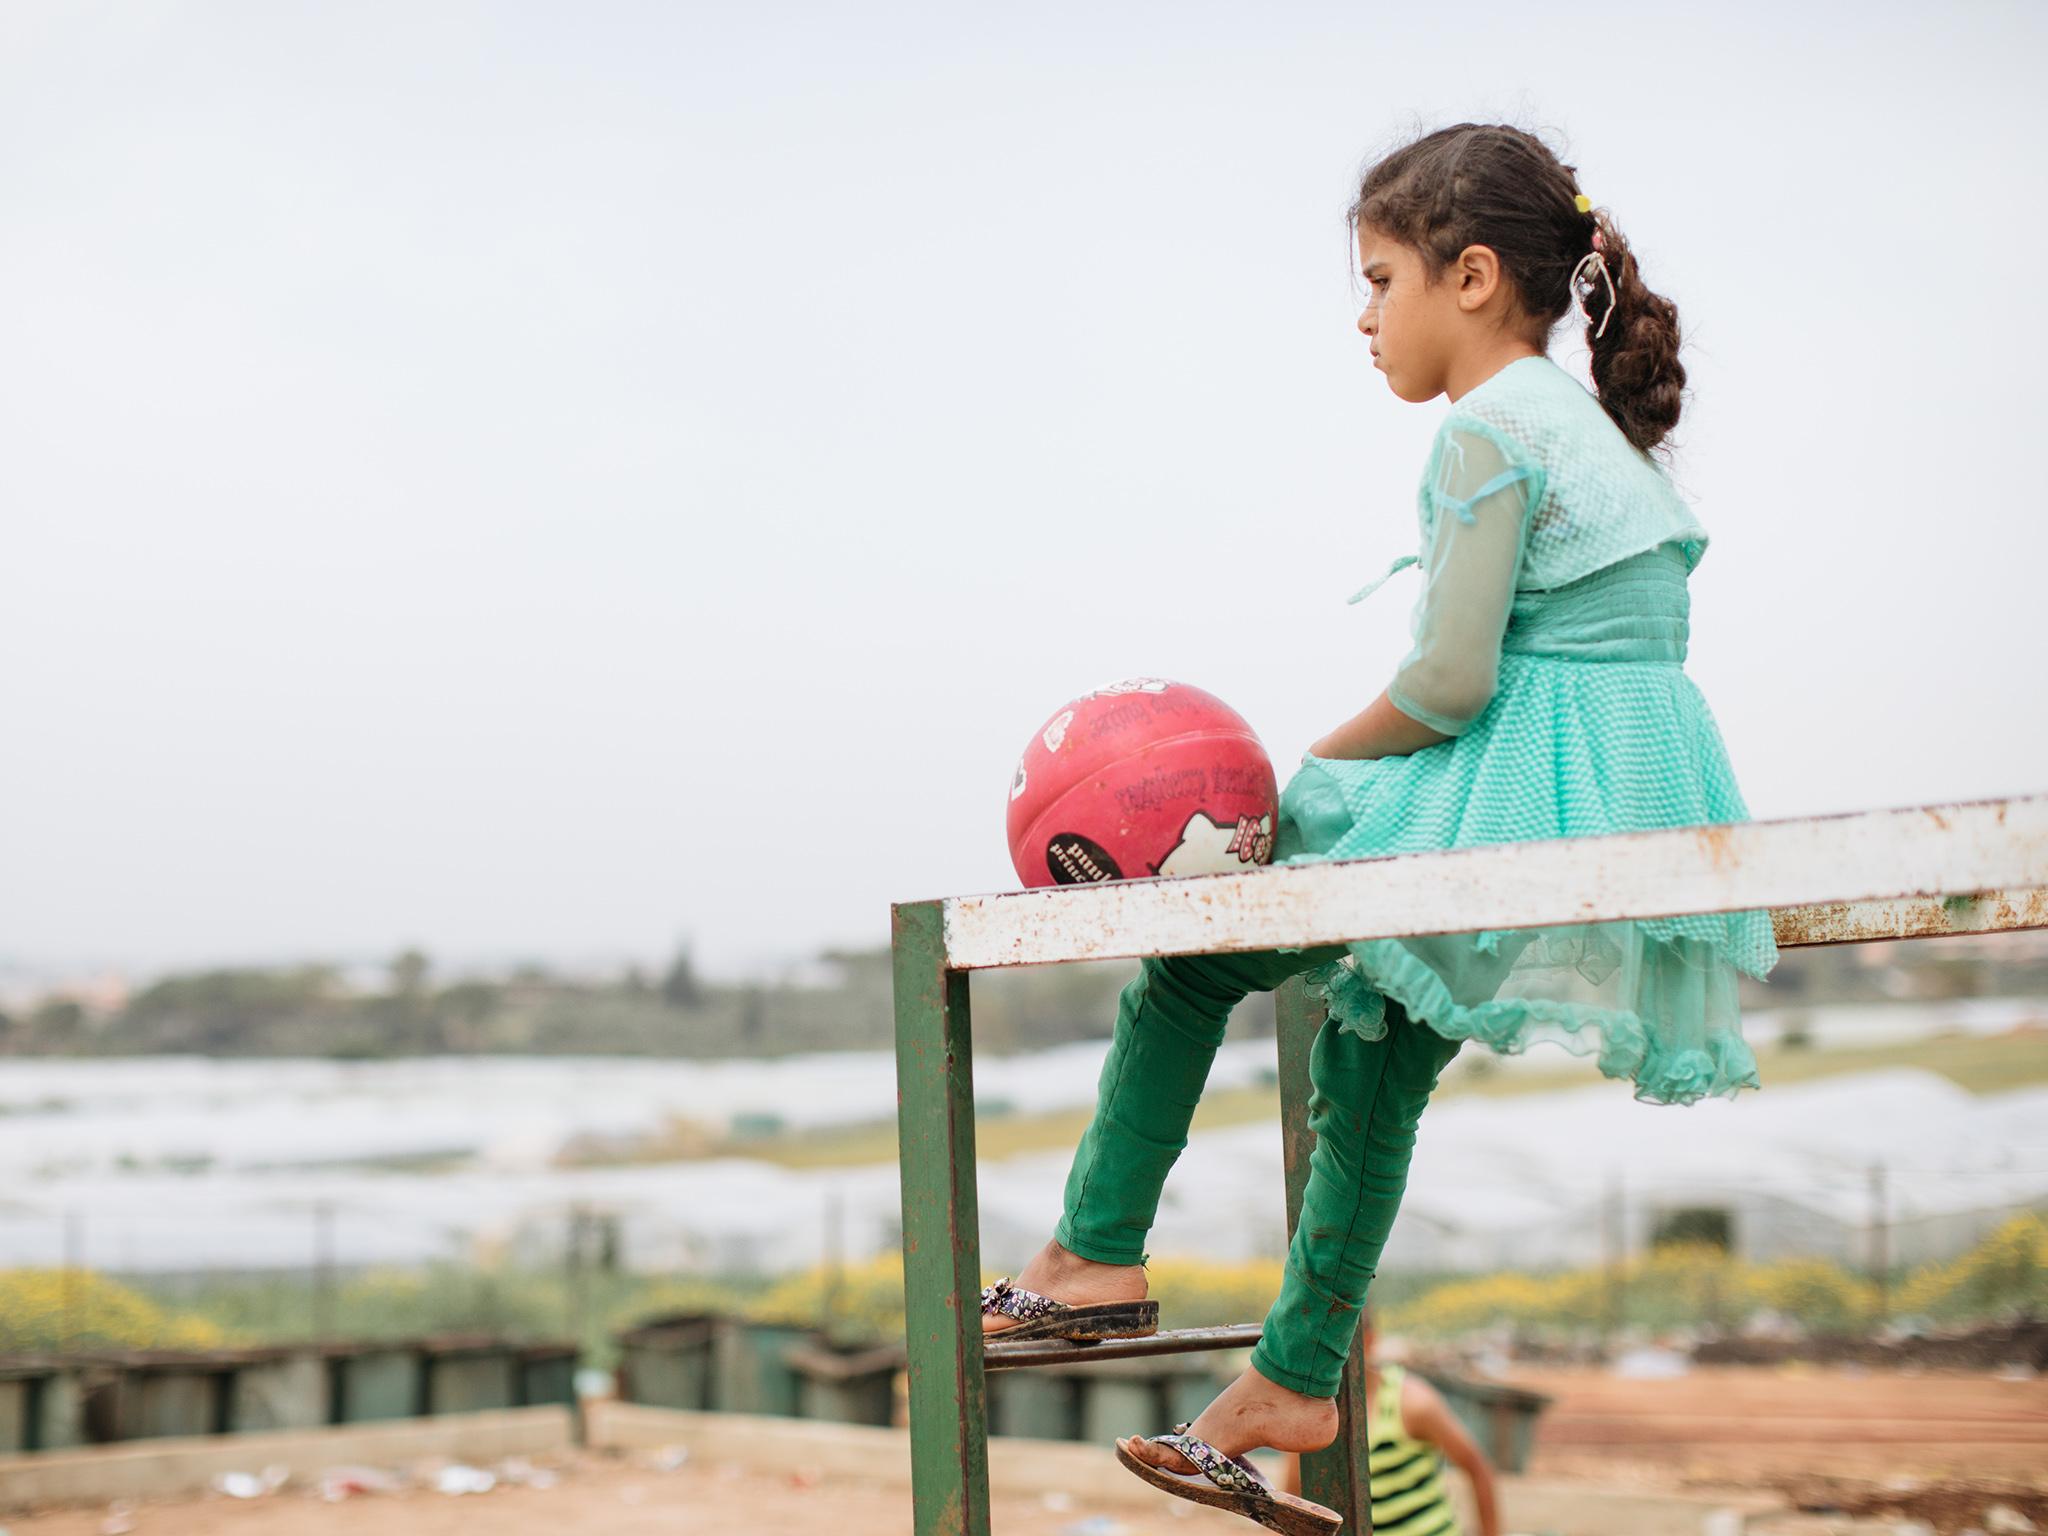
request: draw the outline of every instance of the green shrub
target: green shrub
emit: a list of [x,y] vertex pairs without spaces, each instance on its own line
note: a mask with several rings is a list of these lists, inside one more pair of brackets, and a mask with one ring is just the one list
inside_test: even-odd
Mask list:
[[1749,1276],[1749,1289],[1756,1302],[1764,1308],[1793,1319],[1812,1332],[1841,1332],[1868,1326],[1878,1313],[1878,1292],[1872,1283],[1821,1259],[1795,1259],[1755,1268]]
[[221,1330],[205,1318],[167,1311],[134,1289],[85,1269],[0,1269],[0,1353],[50,1351],[69,1347],[203,1349],[225,1342]]
[[2008,1221],[1970,1251],[1950,1263],[1928,1265],[1911,1276],[1898,1295],[1895,1305],[1898,1312],[1943,1321],[2028,1315],[2048,1316],[2048,1216],[2031,1212]]

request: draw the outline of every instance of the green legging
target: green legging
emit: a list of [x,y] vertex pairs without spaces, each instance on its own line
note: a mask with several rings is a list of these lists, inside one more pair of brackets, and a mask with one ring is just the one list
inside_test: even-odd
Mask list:
[[[1386,1037],[1370,1042],[1325,1022],[1312,1047],[1309,1123],[1317,1138],[1301,1213],[1280,1288],[1252,1361],[1267,1379],[1307,1395],[1335,1397],[1368,1287],[1400,1204],[1421,1111],[1459,1045],[1410,1018],[1389,999]],[[1081,1258],[1116,1265],[1141,1264],[1165,1177],[1187,1143],[1188,1128],[1233,1007],[1254,990],[1266,990],[1343,953],[1342,949],[1148,959],[1120,999],[1113,1044],[1100,1078],[1096,1113],[1075,1154],[1056,1240]]]

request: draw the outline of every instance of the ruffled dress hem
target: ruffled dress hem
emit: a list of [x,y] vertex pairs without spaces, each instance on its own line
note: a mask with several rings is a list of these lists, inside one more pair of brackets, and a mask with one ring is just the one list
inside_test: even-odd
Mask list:
[[[1761,1086],[1754,1053],[1736,1030],[1707,1031],[1696,1046],[1672,1049],[1635,1011],[1592,1003],[1535,997],[1496,999],[1467,1005],[1457,1002],[1441,977],[1398,940],[1371,940],[1351,945],[1351,955],[1316,968],[1304,980],[1342,1030],[1372,1041],[1386,1036],[1386,999],[1396,1001],[1410,1017],[1452,1041],[1475,1041],[1502,1055],[1519,1055],[1536,1043],[1556,1044],[1575,1057],[1593,1057],[1603,1076],[1633,1082],[1637,1101],[1686,1106],[1708,1096],[1729,1098]],[[1680,961],[1674,947],[1658,945],[1665,961],[1698,969],[1698,960]],[[1734,961],[1714,962],[1757,975]]]

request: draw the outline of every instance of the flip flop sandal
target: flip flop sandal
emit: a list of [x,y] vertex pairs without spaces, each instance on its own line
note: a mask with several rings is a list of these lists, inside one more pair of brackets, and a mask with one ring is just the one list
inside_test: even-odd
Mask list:
[[1197,1474],[1176,1473],[1143,1461],[1128,1448],[1132,1441],[1117,1441],[1118,1460],[1145,1481],[1170,1494],[1206,1506],[1230,1510],[1284,1536],[1334,1536],[1344,1524],[1340,1514],[1323,1506],[1275,1489],[1245,1458],[1228,1456],[1187,1432],[1189,1424],[1180,1424],[1172,1433],[1145,1438],[1177,1451],[1200,1470]]
[[1006,1276],[981,1291],[980,1305],[983,1316],[1006,1316],[1017,1320],[1017,1326],[985,1334],[985,1343],[1040,1339],[1060,1339],[1084,1343],[1157,1334],[1159,1311],[1156,1299],[1073,1306],[1012,1285]]

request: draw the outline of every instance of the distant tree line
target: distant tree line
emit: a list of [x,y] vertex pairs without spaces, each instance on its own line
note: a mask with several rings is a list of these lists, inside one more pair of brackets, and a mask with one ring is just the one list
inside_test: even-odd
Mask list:
[[[437,979],[429,956],[413,948],[392,957],[380,988],[349,987],[336,967],[321,964],[179,973],[161,977],[112,1013],[97,1013],[71,997],[51,997],[0,1018],[0,1055],[126,1055],[165,1053],[352,1058],[471,1053],[630,1054],[706,1058],[885,1048],[893,1039],[890,956],[885,949],[828,951],[803,980],[724,983],[705,980],[685,944],[655,980],[635,968],[606,981],[561,977],[533,965],[499,978]],[[1795,1010],[1827,1003],[2048,994],[2048,941],[2022,933],[1990,939],[1789,951],[1767,985],[1745,983],[1746,1006]],[[1117,992],[1136,970],[1128,961],[977,974],[972,984],[976,1049],[1000,1054],[1106,1035],[1113,1025]],[[1256,1034],[1272,1032],[1271,998],[1259,995],[1241,1007],[1232,1029]]]
[[[640,1054],[690,1058],[773,1056],[827,1050],[884,1048],[894,1039],[888,951],[829,951],[802,981],[709,982],[685,946],[655,981],[636,968],[605,982],[560,976],[532,966],[500,978],[437,981],[429,956],[412,949],[393,957],[377,989],[350,988],[336,967],[321,964],[176,973],[158,979],[111,1013],[96,1013],[71,998],[50,998],[14,1014],[0,1013],[0,1054],[87,1056],[154,1054],[362,1059],[445,1054]],[[1035,1048],[1107,1033],[1129,965],[1092,965],[977,978],[975,991],[977,1046],[992,1053]]]

